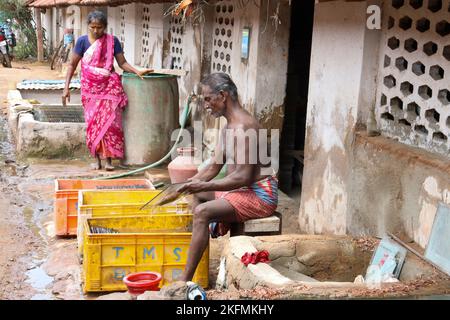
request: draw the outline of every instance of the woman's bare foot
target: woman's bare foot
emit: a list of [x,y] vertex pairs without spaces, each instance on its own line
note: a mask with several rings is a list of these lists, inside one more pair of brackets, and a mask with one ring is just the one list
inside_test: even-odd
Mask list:
[[91,167],[95,170],[100,170],[102,168],[101,161],[100,157],[98,155],[96,156],[97,162],[93,164],[91,164]]
[[107,158],[106,161],[105,167],[106,171],[112,171],[114,170],[114,166],[112,164],[111,158]]
[[98,163],[94,163],[90,165],[93,170],[99,170],[103,167],[100,166],[102,165]]

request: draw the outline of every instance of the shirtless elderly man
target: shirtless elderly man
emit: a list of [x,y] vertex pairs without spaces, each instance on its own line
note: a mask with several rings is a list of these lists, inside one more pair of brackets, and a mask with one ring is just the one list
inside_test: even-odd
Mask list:
[[[263,166],[259,157],[259,132],[260,126],[257,120],[239,104],[236,85],[226,73],[213,73],[205,78],[202,82],[202,92],[204,99],[204,107],[216,118],[223,116],[227,119],[227,124],[220,134],[220,138],[215,151],[215,158],[206,167],[191,178],[189,183],[182,186],[178,191],[194,194],[192,208],[194,213],[192,237],[186,265],[180,280],[191,282],[198,264],[209,242],[209,230],[212,236],[223,235],[228,231],[230,222],[242,222],[250,219],[267,217],[273,214],[277,206],[278,200],[278,183],[273,173],[264,175],[268,168]],[[213,180],[219,173],[225,162],[227,166],[227,175],[222,179]],[[253,132],[258,136],[255,140],[245,136],[249,132]]]

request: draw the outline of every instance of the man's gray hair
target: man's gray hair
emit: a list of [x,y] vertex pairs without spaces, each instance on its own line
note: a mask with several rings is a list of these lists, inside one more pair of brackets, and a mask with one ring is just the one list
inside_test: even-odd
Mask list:
[[220,91],[224,91],[228,92],[233,101],[236,101],[238,98],[237,88],[235,84],[229,75],[225,73],[212,73],[204,78],[201,82],[201,84],[207,86],[215,93],[219,93]]

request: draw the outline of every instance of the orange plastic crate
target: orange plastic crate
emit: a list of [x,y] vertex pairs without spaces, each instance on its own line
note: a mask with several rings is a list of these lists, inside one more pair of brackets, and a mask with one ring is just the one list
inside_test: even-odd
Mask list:
[[146,179],[128,179],[106,180],[84,180],[60,179],[55,181],[54,213],[55,235],[62,236],[77,235],[77,224],[78,190],[153,190],[155,189],[152,183]]

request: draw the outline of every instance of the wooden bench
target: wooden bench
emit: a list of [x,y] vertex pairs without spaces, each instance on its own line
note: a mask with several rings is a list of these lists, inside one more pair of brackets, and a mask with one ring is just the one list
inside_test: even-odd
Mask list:
[[282,230],[282,216],[279,212],[275,212],[273,215],[265,218],[248,220],[243,223],[235,223],[231,225],[230,232],[230,236],[246,235],[250,236],[271,235],[280,235]]

